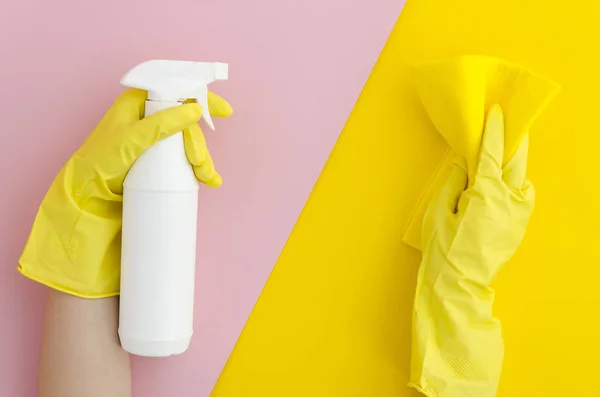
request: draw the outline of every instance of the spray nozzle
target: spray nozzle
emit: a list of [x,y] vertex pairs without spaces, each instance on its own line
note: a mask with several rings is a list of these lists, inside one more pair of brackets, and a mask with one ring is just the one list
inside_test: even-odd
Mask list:
[[126,73],[121,80],[121,84],[128,87],[143,89],[148,91],[148,100],[174,102],[189,99],[195,99],[202,107],[202,116],[211,129],[215,130],[210,114],[208,103],[208,84],[216,80],[228,80],[228,64],[216,62],[199,62],[164,60],[151,60],[137,65]]

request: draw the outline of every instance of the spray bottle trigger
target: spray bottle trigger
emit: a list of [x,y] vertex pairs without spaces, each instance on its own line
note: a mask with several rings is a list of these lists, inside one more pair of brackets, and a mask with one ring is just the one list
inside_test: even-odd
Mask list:
[[208,89],[206,84],[205,84],[198,88],[196,99],[197,103],[201,105],[202,109],[202,117],[206,122],[211,130],[215,130],[214,124],[213,124],[210,113],[208,103]]

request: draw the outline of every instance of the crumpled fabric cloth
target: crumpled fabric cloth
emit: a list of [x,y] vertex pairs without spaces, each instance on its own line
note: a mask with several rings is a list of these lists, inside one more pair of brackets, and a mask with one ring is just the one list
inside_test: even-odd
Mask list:
[[519,66],[501,59],[483,56],[466,55],[458,57],[413,65],[411,78],[423,105],[436,129],[444,138],[448,144],[448,149],[413,211],[403,236],[403,242],[421,251],[421,230],[425,211],[436,188],[446,179],[453,157],[457,154],[466,159],[468,171],[472,176],[477,164],[484,126],[485,115],[492,104],[499,104],[503,111],[505,122],[505,137],[504,164],[513,155],[523,137],[537,118],[559,91],[558,85]]

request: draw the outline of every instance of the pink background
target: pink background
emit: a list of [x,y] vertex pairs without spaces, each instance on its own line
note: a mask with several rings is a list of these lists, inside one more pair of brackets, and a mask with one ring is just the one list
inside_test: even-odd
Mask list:
[[207,133],[212,153],[225,183],[221,190],[201,189],[195,338],[188,354],[164,360],[134,359],[134,395],[149,397],[178,396],[208,396],[245,322],[378,55],[402,7],[402,1],[380,0],[375,8],[372,1],[318,0],[221,0],[217,1],[189,0],[168,3],[149,0],[113,0],[93,1],[71,0],[0,0],[0,73],[2,84],[0,95],[0,169],[3,192],[0,198],[0,396],[36,397],[37,355],[41,331],[43,288],[19,276],[14,269],[38,205],[59,168],[92,129],[121,89],[118,82],[123,73],[138,62],[154,58],[225,61],[230,63],[230,81],[213,85],[212,89],[229,99],[236,112],[231,120],[217,120],[217,133]]

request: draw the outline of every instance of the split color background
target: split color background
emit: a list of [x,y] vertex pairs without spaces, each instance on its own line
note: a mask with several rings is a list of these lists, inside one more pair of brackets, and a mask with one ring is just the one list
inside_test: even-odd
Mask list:
[[[517,62],[562,84],[562,92],[532,130],[530,174],[538,190],[537,208],[523,248],[498,279],[497,311],[505,326],[507,356],[500,396],[593,395],[598,341],[598,252],[595,248],[600,220],[593,198],[598,196],[596,153],[599,142],[595,120],[600,82],[598,4],[582,0],[556,4],[541,1],[409,0],[309,200],[305,201],[403,5],[399,2],[285,1],[183,1],[169,8],[156,1],[52,1],[0,1],[1,70],[6,81],[0,101],[2,116],[0,167],[5,194],[0,196],[0,395],[34,397],[43,289],[17,276],[14,266],[41,198],[61,164],[95,124],[119,90],[117,82],[125,69],[147,58],[216,59],[231,62],[231,81],[212,87],[232,101],[236,117],[219,123],[219,131],[207,137],[226,184],[219,192],[202,189],[196,337],[188,354],[167,360],[134,360],[135,396],[207,396],[275,261],[274,271],[215,388],[214,396],[407,396],[410,312],[418,255],[400,243],[405,220],[445,147],[413,96],[405,71],[409,62],[467,53],[495,55]],[[307,203],[284,251],[280,252],[303,204]]]

